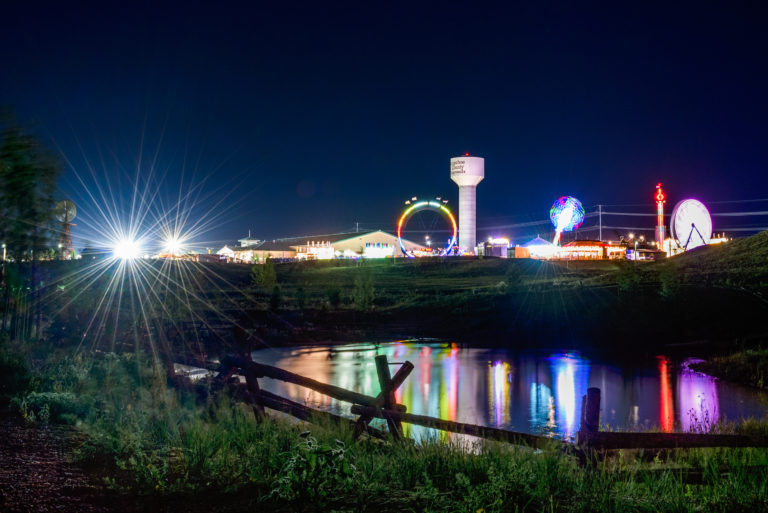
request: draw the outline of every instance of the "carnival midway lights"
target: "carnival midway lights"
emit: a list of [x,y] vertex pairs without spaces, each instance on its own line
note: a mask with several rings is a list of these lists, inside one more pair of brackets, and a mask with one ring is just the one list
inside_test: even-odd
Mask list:
[[553,204],[550,210],[550,218],[555,228],[555,236],[553,242],[555,246],[559,245],[562,232],[567,232],[575,230],[583,223],[585,215],[584,209],[582,203],[577,199],[571,196],[564,196],[557,199]]
[[452,233],[446,247],[438,250],[440,256],[450,255],[457,242],[458,227],[454,215],[446,206],[447,200],[442,200],[438,198],[434,200],[423,200],[419,201],[415,196],[412,199],[405,202],[408,207],[404,210],[399,219],[397,225],[397,237],[400,248],[404,256],[410,258],[433,254],[431,250],[424,252],[416,252],[407,250],[402,238],[402,232],[408,221],[412,216],[418,212],[425,210],[433,210],[445,216],[450,222]]

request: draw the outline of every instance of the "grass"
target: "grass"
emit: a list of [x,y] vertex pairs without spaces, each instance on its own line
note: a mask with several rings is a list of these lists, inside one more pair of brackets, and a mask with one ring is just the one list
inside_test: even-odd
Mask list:
[[[538,451],[496,443],[477,444],[471,451],[454,439],[432,440],[420,444],[385,442],[372,439],[354,441],[350,430],[332,425],[299,423],[279,417],[257,424],[250,409],[233,401],[227,393],[212,393],[205,383],[182,389],[169,387],[161,370],[142,356],[105,354],[97,358],[66,358],[59,354],[45,362],[32,364],[28,389],[17,397],[16,405],[25,405],[29,422],[66,422],[75,426],[85,439],[76,454],[81,461],[107,462],[109,485],[126,493],[156,494],[246,493],[267,509],[361,511],[655,511],[758,511],[768,503],[768,451],[761,449],[706,449],[670,452],[667,459],[648,462],[644,455],[628,451],[582,468],[573,457],[554,450]],[[701,484],[688,484],[687,469],[703,471]],[[754,420],[745,430],[766,433],[768,422]],[[763,471],[754,471],[754,465],[762,465]]]

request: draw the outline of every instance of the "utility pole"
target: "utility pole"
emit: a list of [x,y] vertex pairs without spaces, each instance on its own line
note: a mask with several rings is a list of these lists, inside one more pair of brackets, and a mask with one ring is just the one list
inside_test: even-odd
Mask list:
[[598,205],[599,225],[599,239],[602,243],[602,205]]

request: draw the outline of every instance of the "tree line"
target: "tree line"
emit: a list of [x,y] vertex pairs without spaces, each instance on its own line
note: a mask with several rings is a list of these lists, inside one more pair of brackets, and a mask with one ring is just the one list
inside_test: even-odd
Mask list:
[[[42,319],[40,300],[42,280],[37,261],[51,258],[53,242],[57,234],[54,211],[57,182],[61,168],[59,161],[29,129],[18,124],[10,114],[5,114],[0,121],[0,241],[1,247],[0,290],[2,294],[2,317],[0,321],[0,332],[6,332],[13,338],[39,337]],[[9,261],[14,262],[13,266],[8,265]]]
[[6,116],[0,135],[0,240],[4,245],[5,258],[17,261],[36,260],[47,257],[57,231],[54,222],[55,195],[61,167],[58,160],[29,129],[23,127]]

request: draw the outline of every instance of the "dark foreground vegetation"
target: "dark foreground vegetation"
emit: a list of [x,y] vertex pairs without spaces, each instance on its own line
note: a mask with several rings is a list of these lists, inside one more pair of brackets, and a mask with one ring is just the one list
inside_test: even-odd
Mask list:
[[[5,342],[3,348],[3,393],[26,423],[44,428],[55,423],[72,427],[61,435],[73,438],[71,457],[103,482],[102,495],[113,499],[99,502],[104,510],[133,511],[165,505],[197,511],[203,503],[208,511],[270,510],[441,511],[756,511],[768,508],[768,449],[704,449],[656,453],[624,451],[581,466],[577,459],[554,448],[537,451],[503,444],[481,443],[469,451],[455,439],[443,438],[417,445],[368,439],[354,442],[351,431],[334,426],[294,422],[280,417],[257,424],[251,411],[233,400],[225,390],[215,392],[206,381],[186,386],[169,386],[164,372],[143,355],[101,354],[86,358],[52,350],[40,360],[29,350]],[[765,435],[768,431],[766,422],[717,426],[720,431]]]

